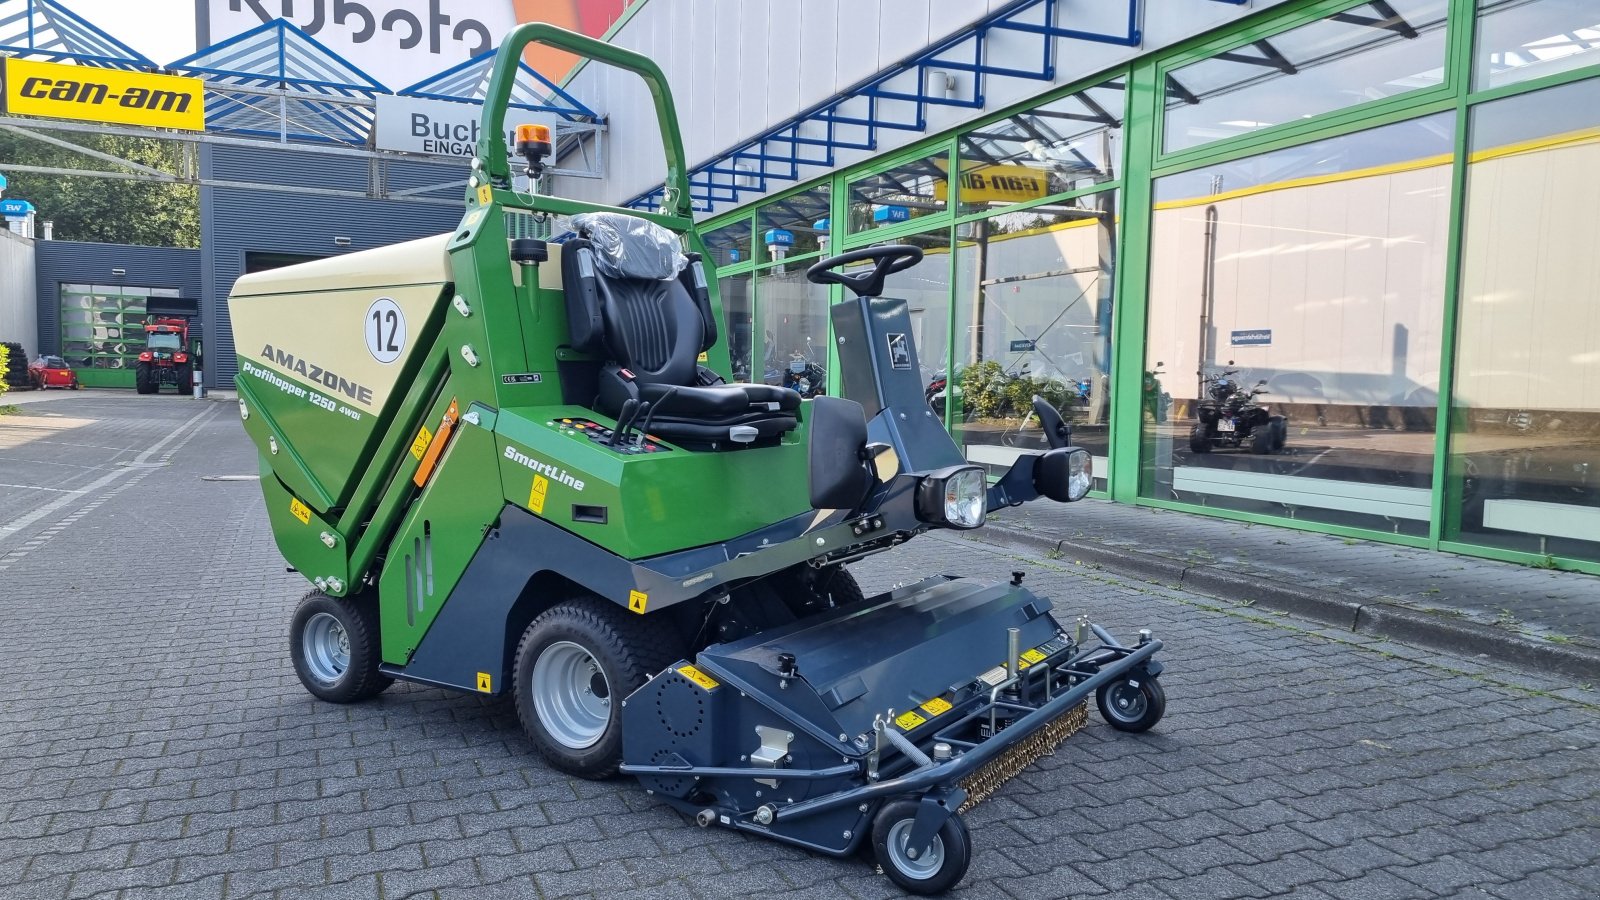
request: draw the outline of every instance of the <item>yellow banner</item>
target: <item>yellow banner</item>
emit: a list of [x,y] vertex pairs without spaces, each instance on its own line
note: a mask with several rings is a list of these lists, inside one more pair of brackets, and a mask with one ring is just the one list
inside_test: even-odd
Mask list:
[[[1036,199],[1048,196],[1048,176],[1045,171],[1026,166],[1004,165],[981,165],[961,169],[960,195],[963,203],[988,202],[1013,203]],[[940,201],[946,200],[945,182],[941,180],[935,185],[935,197]]]
[[200,131],[205,127],[203,82],[199,79],[7,58],[5,62],[4,104],[9,114]]

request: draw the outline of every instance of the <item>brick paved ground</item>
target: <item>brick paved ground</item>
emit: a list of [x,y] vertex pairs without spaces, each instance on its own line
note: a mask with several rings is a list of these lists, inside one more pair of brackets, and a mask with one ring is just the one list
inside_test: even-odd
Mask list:
[[[203,481],[201,476],[252,473],[256,465],[227,404],[163,403],[130,397],[93,411],[99,423],[57,430],[57,461],[88,465],[77,438],[121,428],[126,448],[162,440],[202,408],[209,412],[134,470],[41,516],[0,543],[0,897],[556,897],[887,896],[890,885],[863,860],[831,860],[684,821],[625,780],[591,784],[552,773],[529,753],[509,704],[399,684],[370,705],[339,707],[314,702],[294,680],[285,649],[285,622],[304,585],[274,553],[254,483]],[[1559,898],[1600,896],[1600,711],[1533,690],[1548,683],[1393,644],[1351,644],[1286,617],[1212,608],[1213,600],[1062,571],[1057,563],[939,537],[854,566],[869,591],[938,570],[999,577],[1018,567],[1065,611],[1085,610],[1118,632],[1150,625],[1167,641],[1169,717],[1149,735],[1123,736],[1095,722],[970,815],[978,854],[961,895],[1026,898],[1389,897]],[[15,482],[13,458],[46,459],[0,418],[2,482]],[[0,487],[0,523],[42,505],[18,489]],[[103,478],[114,466],[78,476],[80,486]]]

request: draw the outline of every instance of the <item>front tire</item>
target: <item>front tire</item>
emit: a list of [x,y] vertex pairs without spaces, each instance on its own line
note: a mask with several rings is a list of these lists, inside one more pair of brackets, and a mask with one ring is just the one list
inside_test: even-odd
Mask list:
[[135,385],[137,394],[148,394],[155,393],[158,389],[159,384],[153,380],[152,366],[148,363],[139,363],[135,369]]
[[174,370],[176,391],[180,396],[192,392],[192,366],[186,363],[176,366]]
[[519,718],[533,746],[554,768],[588,779],[602,779],[614,774],[622,760],[622,701],[653,675],[682,657],[674,628],[647,626],[644,618],[594,597],[563,601],[536,617],[525,631],[516,652],[513,695]]
[[1273,451],[1281,450],[1285,447],[1287,438],[1287,421],[1285,416],[1274,416],[1268,421],[1273,435],[1272,446]]
[[1105,685],[1098,689],[1096,695],[1097,705],[1103,719],[1115,729],[1126,732],[1137,733],[1147,731],[1161,720],[1164,715],[1166,704],[1165,694],[1158,679],[1146,676],[1137,679],[1137,686],[1133,680],[1124,680]]
[[1263,423],[1251,434],[1251,453],[1258,455],[1270,454],[1274,448],[1275,430],[1270,423]]
[[936,833],[929,847],[913,851],[909,846],[909,839],[921,801],[913,798],[901,798],[886,804],[873,820],[872,844],[876,857],[886,876],[902,889],[913,894],[932,895],[944,893],[961,880],[970,865],[971,855],[970,835],[958,812],[951,814]]
[[297,676],[308,691],[319,699],[340,704],[358,702],[376,696],[392,684],[392,680],[377,671],[381,661],[378,614],[375,600],[352,597],[334,597],[314,590],[302,599],[291,620],[290,635],[291,660]]
[[1212,434],[1210,428],[1204,424],[1197,424],[1191,429],[1189,442],[1191,451],[1197,454],[1206,454],[1211,452],[1212,446]]

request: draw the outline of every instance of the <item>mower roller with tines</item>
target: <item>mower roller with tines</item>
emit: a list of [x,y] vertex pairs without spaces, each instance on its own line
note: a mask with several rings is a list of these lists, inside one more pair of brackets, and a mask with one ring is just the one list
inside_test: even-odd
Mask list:
[[[1164,714],[1157,641],[1145,631],[1126,646],[1086,619],[1063,621],[1015,575],[997,584],[941,574],[865,599],[845,566],[935,528],[978,528],[989,511],[1035,499],[1078,500],[1091,485],[1090,459],[1047,403],[1035,401],[1052,448],[1025,453],[993,484],[963,457],[925,401],[907,303],[879,296],[887,277],[921,260],[915,246],[866,247],[816,262],[807,276],[849,294],[831,310],[841,396],[808,399],[777,386],[731,383],[725,318],[694,222],[672,100],[660,70],[643,56],[538,23],[515,29],[497,55],[461,225],[448,235],[242,277],[230,298],[242,423],[259,450],[265,502],[282,555],[316,586],[292,616],[290,652],[307,690],[333,703],[370,699],[395,680],[512,698],[531,744],[557,769],[594,779],[624,772],[700,826],[720,825],[843,857],[870,840],[886,875],[911,892],[940,893],[963,877],[972,852],[962,813],[1083,725],[1091,694],[1112,727],[1142,732]],[[567,149],[541,127],[521,126],[513,140],[529,181],[514,185],[503,123],[519,57],[535,41],[637,72],[652,89],[668,163],[663,211],[628,211],[549,195],[547,166]]]

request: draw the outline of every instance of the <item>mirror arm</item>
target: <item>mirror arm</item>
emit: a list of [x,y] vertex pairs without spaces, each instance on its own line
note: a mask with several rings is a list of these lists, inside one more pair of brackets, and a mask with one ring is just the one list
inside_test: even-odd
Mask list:
[[1034,485],[1034,469],[1040,454],[1034,453],[1026,453],[1017,458],[1013,464],[997,482],[989,487],[987,494],[988,508],[990,512],[1037,499],[1040,495]]

